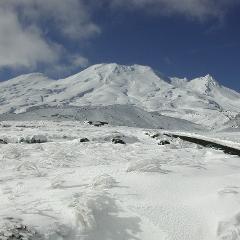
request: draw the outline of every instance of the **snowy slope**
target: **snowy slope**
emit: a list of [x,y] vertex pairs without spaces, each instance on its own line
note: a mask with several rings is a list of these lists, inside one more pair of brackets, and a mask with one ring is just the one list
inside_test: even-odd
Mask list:
[[9,112],[19,113],[24,111],[30,107],[43,105],[56,106],[89,106],[87,105],[96,106],[102,105],[104,106],[117,104],[126,105],[134,105],[147,111],[157,111],[167,115],[188,120],[208,126],[213,126],[228,121],[230,116],[235,115],[239,112],[240,100],[240,94],[220,85],[209,75],[189,81],[177,78],[165,80],[157,74],[149,67],[137,65],[130,66],[126,66],[115,64],[99,64],[92,66],[77,74],[65,79],[61,79],[57,81],[51,80],[41,74],[34,74],[24,75],[6,82],[0,83],[0,113]]
[[20,120],[24,121],[41,120],[54,120],[56,121],[75,120],[83,122],[86,121],[101,121],[106,122],[113,126],[123,126],[145,128],[153,128],[182,130],[191,131],[201,130],[204,129],[200,126],[191,122],[182,119],[178,119],[166,116],[161,115],[153,112],[151,113],[131,105],[111,105],[109,106],[96,106],[74,107],[70,106],[66,107],[49,107],[45,106],[35,107],[30,108],[25,112],[17,114],[13,114],[11,113],[0,115],[0,121],[9,120]]
[[50,85],[55,81],[49,79],[42,74],[38,73],[30,74],[20,76],[15,78],[8,81],[2,82],[0,84],[0,113],[8,111],[17,111],[21,109],[25,109],[31,106],[36,105],[42,104],[42,100],[41,96],[48,94],[50,90],[46,87]]
[[233,118],[226,123],[225,122],[225,126],[231,128],[240,129],[240,114],[239,114]]

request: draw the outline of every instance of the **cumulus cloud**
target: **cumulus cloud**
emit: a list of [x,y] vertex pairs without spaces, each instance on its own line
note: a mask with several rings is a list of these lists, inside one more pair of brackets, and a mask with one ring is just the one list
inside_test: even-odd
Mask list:
[[[88,39],[96,34],[100,33],[100,28],[92,22],[91,17],[89,13],[89,9],[83,4],[83,0],[0,0],[0,68],[6,67],[11,68],[17,68],[22,67],[34,69],[39,64],[46,64],[53,63],[58,64],[63,54],[69,58],[70,53],[66,52],[66,49],[58,43],[56,39],[52,39],[50,32],[52,31],[62,37],[69,41],[82,41]],[[86,65],[87,60],[80,55],[76,61],[80,65]]]
[[[100,28],[92,19],[92,12],[101,10],[101,7],[109,7],[109,11],[113,9],[120,11],[128,9],[135,11],[137,9],[144,12],[166,15],[174,15],[178,14],[204,21],[209,18],[222,18],[230,8],[239,3],[239,0],[98,0],[100,1],[92,0],[0,0],[0,70],[3,68],[23,68],[33,69],[39,66],[55,66],[51,69],[60,69],[64,70],[87,66],[89,61],[79,53],[72,53],[68,51],[67,45],[76,44],[80,45],[85,41],[101,32]],[[62,45],[58,39],[62,39]],[[67,42],[66,46],[63,45]]]
[[38,30],[34,28],[23,28],[19,23],[15,14],[9,11],[7,12],[0,11],[0,67],[8,67],[10,66],[14,68],[23,67],[31,68],[36,66],[37,62],[51,62],[55,61],[58,57],[58,53],[54,45],[46,42],[42,37]]
[[86,58],[80,55],[69,54],[64,56],[64,62],[60,62],[57,64],[52,65],[54,66],[50,66],[45,69],[45,72],[48,76],[59,79],[65,76],[71,75],[70,74],[74,71],[79,70],[79,68],[87,68],[85,67],[89,66],[89,60]]
[[203,21],[210,18],[216,18],[220,19],[227,13],[228,9],[234,6],[240,2],[237,0],[110,0],[112,1],[107,0],[111,6],[116,7],[125,7],[129,9],[143,9],[154,12],[156,14],[171,15],[175,14],[184,15],[188,17],[194,18],[198,20]]
[[37,24],[40,22],[45,24],[46,29],[50,22],[52,28],[53,27],[66,37],[69,38],[79,38],[77,39],[87,38],[95,34],[100,32],[99,27],[91,21],[91,18],[89,13],[90,11],[84,3],[83,5],[83,0],[19,0],[2,0],[2,6],[7,6],[7,8],[11,8],[15,9],[21,20],[29,23],[30,22]]

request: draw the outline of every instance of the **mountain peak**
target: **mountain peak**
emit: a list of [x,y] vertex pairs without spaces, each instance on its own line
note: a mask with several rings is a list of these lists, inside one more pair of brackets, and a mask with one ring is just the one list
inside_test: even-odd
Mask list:
[[148,72],[152,74],[155,74],[152,68],[150,67],[136,64],[132,65],[123,65],[115,63],[102,63],[100,64],[96,64],[89,67],[80,72],[68,77],[67,79],[70,80],[75,80],[81,78],[83,78],[83,76],[92,76],[92,77],[97,75],[103,77],[101,78],[105,78],[112,75],[121,75],[125,74],[130,75],[133,73],[139,73],[139,74]]
[[205,81],[205,83],[209,86],[218,86],[219,85],[217,81],[213,78],[214,77],[209,74],[206,75],[206,76],[199,78],[204,81]]
[[196,78],[188,82],[187,86],[193,90],[202,94],[208,95],[212,93],[211,92],[220,86],[218,82],[209,74],[205,75],[207,76]]
[[103,64],[98,64],[91,66],[88,68],[84,70],[103,70],[112,72],[116,73],[121,72],[141,71],[143,71],[142,72],[151,70],[153,71],[151,67],[142,65],[135,64],[133,65],[123,65],[115,63],[101,63]]

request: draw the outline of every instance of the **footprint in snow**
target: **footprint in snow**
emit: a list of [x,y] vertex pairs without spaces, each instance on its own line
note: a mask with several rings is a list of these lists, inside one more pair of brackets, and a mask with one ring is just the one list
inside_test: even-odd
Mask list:
[[239,187],[233,186],[229,186],[222,189],[223,190],[218,191],[218,193],[220,196],[228,194],[239,194]]

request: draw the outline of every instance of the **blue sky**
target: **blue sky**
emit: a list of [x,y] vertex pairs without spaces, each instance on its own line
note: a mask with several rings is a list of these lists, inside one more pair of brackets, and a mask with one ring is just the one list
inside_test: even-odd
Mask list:
[[215,77],[222,84],[240,91],[240,30],[239,26],[240,18],[240,5],[238,0],[120,0],[87,1],[83,0],[2,0],[0,4],[0,79],[4,80],[23,73],[40,71],[54,78],[60,78],[77,72],[91,64],[106,62],[116,62],[122,64],[141,64],[150,66],[167,76],[174,76],[192,78],[205,75],[209,73]]

